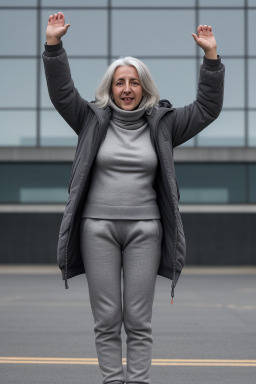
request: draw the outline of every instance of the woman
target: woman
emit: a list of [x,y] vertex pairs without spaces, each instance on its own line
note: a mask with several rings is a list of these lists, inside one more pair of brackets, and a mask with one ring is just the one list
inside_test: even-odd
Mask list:
[[[216,42],[211,27],[200,25],[197,30],[198,35],[192,34],[196,42],[205,52],[200,74],[197,97],[193,104],[174,110],[168,100],[159,100],[159,93],[147,68],[140,60],[133,58],[118,59],[109,66],[97,91],[95,102],[88,102],[80,96],[72,80],[66,52],[60,38],[66,34],[70,24],[66,24],[63,12],[49,16],[43,59],[49,94],[54,107],[79,136],[69,184],[69,197],[61,225],[58,246],[58,263],[67,288],[67,279],[86,272],[91,306],[95,324],[95,341],[99,364],[103,378],[103,383],[149,383],[152,351],[152,333],[151,326],[152,308],[157,274],[172,280],[171,296],[173,300],[175,286],[185,262],[185,239],[178,205],[179,195],[172,154],[173,148],[190,139],[217,118],[221,110],[223,101],[224,68],[217,54]],[[127,371],[125,380],[122,362],[121,328],[123,321],[127,337]],[[121,272],[123,268],[123,311],[121,289]]]

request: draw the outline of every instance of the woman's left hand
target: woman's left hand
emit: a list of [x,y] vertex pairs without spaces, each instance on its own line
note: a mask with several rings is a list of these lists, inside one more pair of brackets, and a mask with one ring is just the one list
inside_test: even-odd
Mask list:
[[200,46],[205,52],[205,57],[209,59],[217,59],[217,46],[215,38],[212,31],[212,27],[210,26],[204,25],[199,25],[197,29],[197,35],[193,33],[191,34],[194,38],[194,39],[199,47]]

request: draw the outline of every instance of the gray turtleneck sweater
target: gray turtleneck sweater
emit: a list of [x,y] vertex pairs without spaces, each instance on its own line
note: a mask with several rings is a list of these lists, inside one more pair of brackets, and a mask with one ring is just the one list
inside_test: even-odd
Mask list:
[[119,108],[111,101],[110,106],[112,110],[112,117],[105,138],[100,147],[93,166],[91,182],[81,217],[86,217],[108,219],[144,219],[161,218],[156,198],[156,193],[153,186],[158,161],[156,153],[151,141],[149,127],[146,119],[144,116],[145,110],[142,108],[132,111],[126,111]]

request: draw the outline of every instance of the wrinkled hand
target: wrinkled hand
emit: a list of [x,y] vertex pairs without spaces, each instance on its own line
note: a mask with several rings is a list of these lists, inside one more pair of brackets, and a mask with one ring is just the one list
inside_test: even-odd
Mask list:
[[197,35],[193,33],[191,34],[196,42],[198,46],[199,46],[204,50],[205,54],[206,57],[210,59],[217,59],[217,46],[216,41],[214,35],[212,31],[212,27],[210,26],[204,25],[199,25],[197,29]]
[[46,36],[47,42],[54,43],[58,43],[63,35],[65,35],[70,25],[71,24],[65,24],[65,17],[63,13],[62,12],[58,12],[58,14],[50,15],[48,20],[48,24],[46,30]]

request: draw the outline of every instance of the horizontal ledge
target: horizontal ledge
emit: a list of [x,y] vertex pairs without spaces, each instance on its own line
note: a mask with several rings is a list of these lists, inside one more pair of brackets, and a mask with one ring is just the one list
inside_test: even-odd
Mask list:
[[0,213],[52,213],[63,213],[65,208],[65,204],[0,204]]
[[74,158],[75,154],[76,146],[72,147],[23,147],[25,148],[17,147],[11,147],[1,148],[0,155],[0,162],[72,162]]
[[[223,162],[256,162],[256,147],[237,147],[231,148],[207,147],[187,148],[179,147],[174,149],[174,159],[177,163],[182,162],[214,162],[218,163]],[[75,147],[1,147],[0,156],[0,162],[72,162],[74,158],[76,148]]]
[[179,208],[181,213],[255,213],[256,211],[256,204],[222,204],[224,205],[218,204],[180,204]]
[[[181,213],[256,213],[256,204],[246,205],[248,204],[222,204],[180,204],[179,207]],[[41,214],[50,213],[63,213],[65,208],[65,204],[0,204],[0,213],[43,213]]]
[[217,147],[207,147],[187,148],[179,147],[174,149],[174,160],[177,162],[214,162],[218,163],[225,162],[256,162],[256,148],[240,147],[229,148],[225,147],[221,148]]

